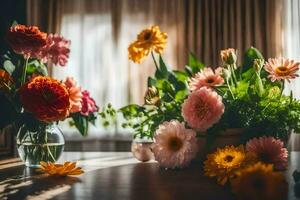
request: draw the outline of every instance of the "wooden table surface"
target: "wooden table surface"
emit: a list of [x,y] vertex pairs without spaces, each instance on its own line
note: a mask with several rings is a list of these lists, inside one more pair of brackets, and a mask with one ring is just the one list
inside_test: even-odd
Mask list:
[[[101,200],[109,199],[124,200],[130,199],[145,200],[149,199],[154,200],[191,200],[195,199],[214,200],[219,200],[234,199],[228,187],[222,187],[217,185],[214,179],[203,176],[202,167],[200,164],[194,164],[189,168],[181,170],[167,170],[159,168],[156,162],[139,163],[129,152],[65,152],[59,162],[68,161],[66,160],[78,161],[79,166],[83,167],[85,173],[79,176],[73,177],[50,177],[37,173],[33,170],[26,167],[17,159],[12,159],[4,161],[0,161],[0,199],[33,200],[43,200],[47,199],[66,200],[86,200],[90,199]],[[287,199],[295,199],[293,188],[294,184],[291,177],[292,172],[296,169],[300,169],[300,152],[291,152],[290,157],[290,164],[289,168],[286,172],[286,176],[289,181],[289,195]]]

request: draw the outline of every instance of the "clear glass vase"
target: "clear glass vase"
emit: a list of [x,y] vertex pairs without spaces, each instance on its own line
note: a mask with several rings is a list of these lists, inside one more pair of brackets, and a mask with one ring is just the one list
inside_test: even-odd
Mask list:
[[35,130],[30,130],[27,126],[23,126],[19,129],[17,137],[17,146],[19,155],[21,159],[22,159],[26,166],[34,168],[40,167],[40,161],[50,162],[54,162],[58,160],[62,153],[64,149],[65,142],[64,137],[60,129],[54,124],[49,124],[47,125],[42,125],[38,126]]

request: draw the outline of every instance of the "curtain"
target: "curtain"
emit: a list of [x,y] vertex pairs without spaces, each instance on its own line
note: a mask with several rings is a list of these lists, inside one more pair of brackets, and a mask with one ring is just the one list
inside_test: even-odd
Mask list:
[[[297,0],[287,0],[284,6],[284,10],[285,14],[283,15],[284,25],[283,37],[284,41],[283,44],[284,52],[283,56],[287,58],[297,60],[295,61],[300,62],[300,53],[299,55],[300,49],[300,2]],[[294,98],[300,99],[300,78],[295,79],[290,82],[285,82],[285,92],[288,96],[290,93],[292,90]],[[296,151],[300,150],[300,134],[292,134],[290,141],[290,148]]]
[[192,0],[187,1],[186,38],[187,49],[194,51],[205,64],[212,66],[220,64],[219,53],[220,50],[231,47],[237,49],[239,53],[239,61],[241,59],[245,50],[251,46],[258,48],[266,57],[272,57],[280,55],[282,51],[282,38],[281,34],[282,30],[282,0]]

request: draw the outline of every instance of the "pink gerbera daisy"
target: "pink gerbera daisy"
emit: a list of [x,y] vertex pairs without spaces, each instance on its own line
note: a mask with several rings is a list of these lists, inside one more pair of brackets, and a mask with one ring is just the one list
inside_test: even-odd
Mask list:
[[184,102],[182,106],[182,114],[185,120],[189,126],[199,131],[205,131],[209,128],[214,124],[218,122],[224,112],[224,106],[222,102],[222,98],[214,91],[205,87],[203,87],[198,90],[192,92]]
[[223,69],[219,67],[213,71],[213,69],[205,67],[203,71],[197,73],[194,77],[190,79],[189,84],[190,90],[193,91],[205,86],[206,87],[210,87],[210,88],[221,85],[224,83],[224,80],[221,75],[222,70]]
[[277,80],[285,80],[290,81],[290,79],[294,79],[294,78],[298,77],[297,71],[299,70],[299,62],[295,62],[294,60],[291,60],[280,57],[281,58],[269,58],[267,63],[266,63],[264,68],[269,74],[269,76],[268,76],[271,80],[273,82]]
[[76,85],[76,82],[73,77],[67,77],[66,81],[64,83],[66,86],[68,90],[70,97],[70,103],[71,107],[70,111],[71,113],[75,113],[81,111],[82,105],[82,100],[83,94],[82,96],[81,88],[80,87]]
[[275,169],[280,170],[286,169],[286,168],[288,164],[288,152],[283,143],[281,140],[270,137],[263,136],[263,137],[251,139],[251,140],[247,142],[246,147],[247,151],[255,153],[260,160],[266,163],[268,163],[273,164]]
[[155,159],[161,167],[168,168],[182,168],[188,166],[191,160],[196,156],[198,148],[197,143],[196,134],[194,130],[185,128],[184,124],[176,120],[171,121],[162,123],[157,130],[154,137],[154,142],[152,151],[153,151]]

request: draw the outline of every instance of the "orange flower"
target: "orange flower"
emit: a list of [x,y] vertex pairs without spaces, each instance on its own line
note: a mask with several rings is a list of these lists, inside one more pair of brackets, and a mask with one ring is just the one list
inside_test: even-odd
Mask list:
[[82,98],[83,96],[81,91],[81,87],[77,86],[76,82],[73,77],[67,77],[65,82],[64,83],[68,90],[70,97],[70,113],[75,113],[81,111],[82,105]]
[[28,57],[35,56],[38,54],[42,47],[44,47],[47,43],[47,34],[43,32],[40,31],[38,27],[34,26],[17,25],[15,26],[10,28],[7,35],[7,39],[10,45],[15,52],[19,54],[23,54],[26,58]]
[[10,85],[13,83],[13,80],[9,73],[2,69],[0,69],[0,89],[5,89],[3,90],[9,89]]
[[73,175],[78,175],[84,173],[84,172],[80,167],[76,167],[76,162],[66,162],[62,165],[63,164],[56,164],[49,162],[48,163],[41,161],[43,162],[40,162],[41,167],[38,171],[46,173],[50,175],[62,176]]
[[293,79],[299,76],[297,73],[297,72],[299,69],[299,65],[300,63],[293,60],[291,60],[280,57],[281,58],[269,58],[267,63],[266,63],[264,68],[269,74],[269,76],[268,76],[271,80],[273,82],[277,80],[285,80],[290,81],[290,79]]
[[25,110],[33,114],[37,119],[41,121],[48,122],[56,121],[65,119],[69,115],[70,105],[69,95],[68,91],[65,86],[65,85],[54,79],[47,77],[37,76],[22,86],[19,91],[20,97],[21,102]]
[[143,58],[149,54],[152,50],[159,54],[161,54],[165,48],[166,47],[167,39],[167,35],[165,32],[161,32],[159,27],[157,26],[152,26],[148,28],[139,33],[137,37],[137,40],[130,44],[128,48],[129,55],[129,59],[133,61],[133,62],[140,63]]

